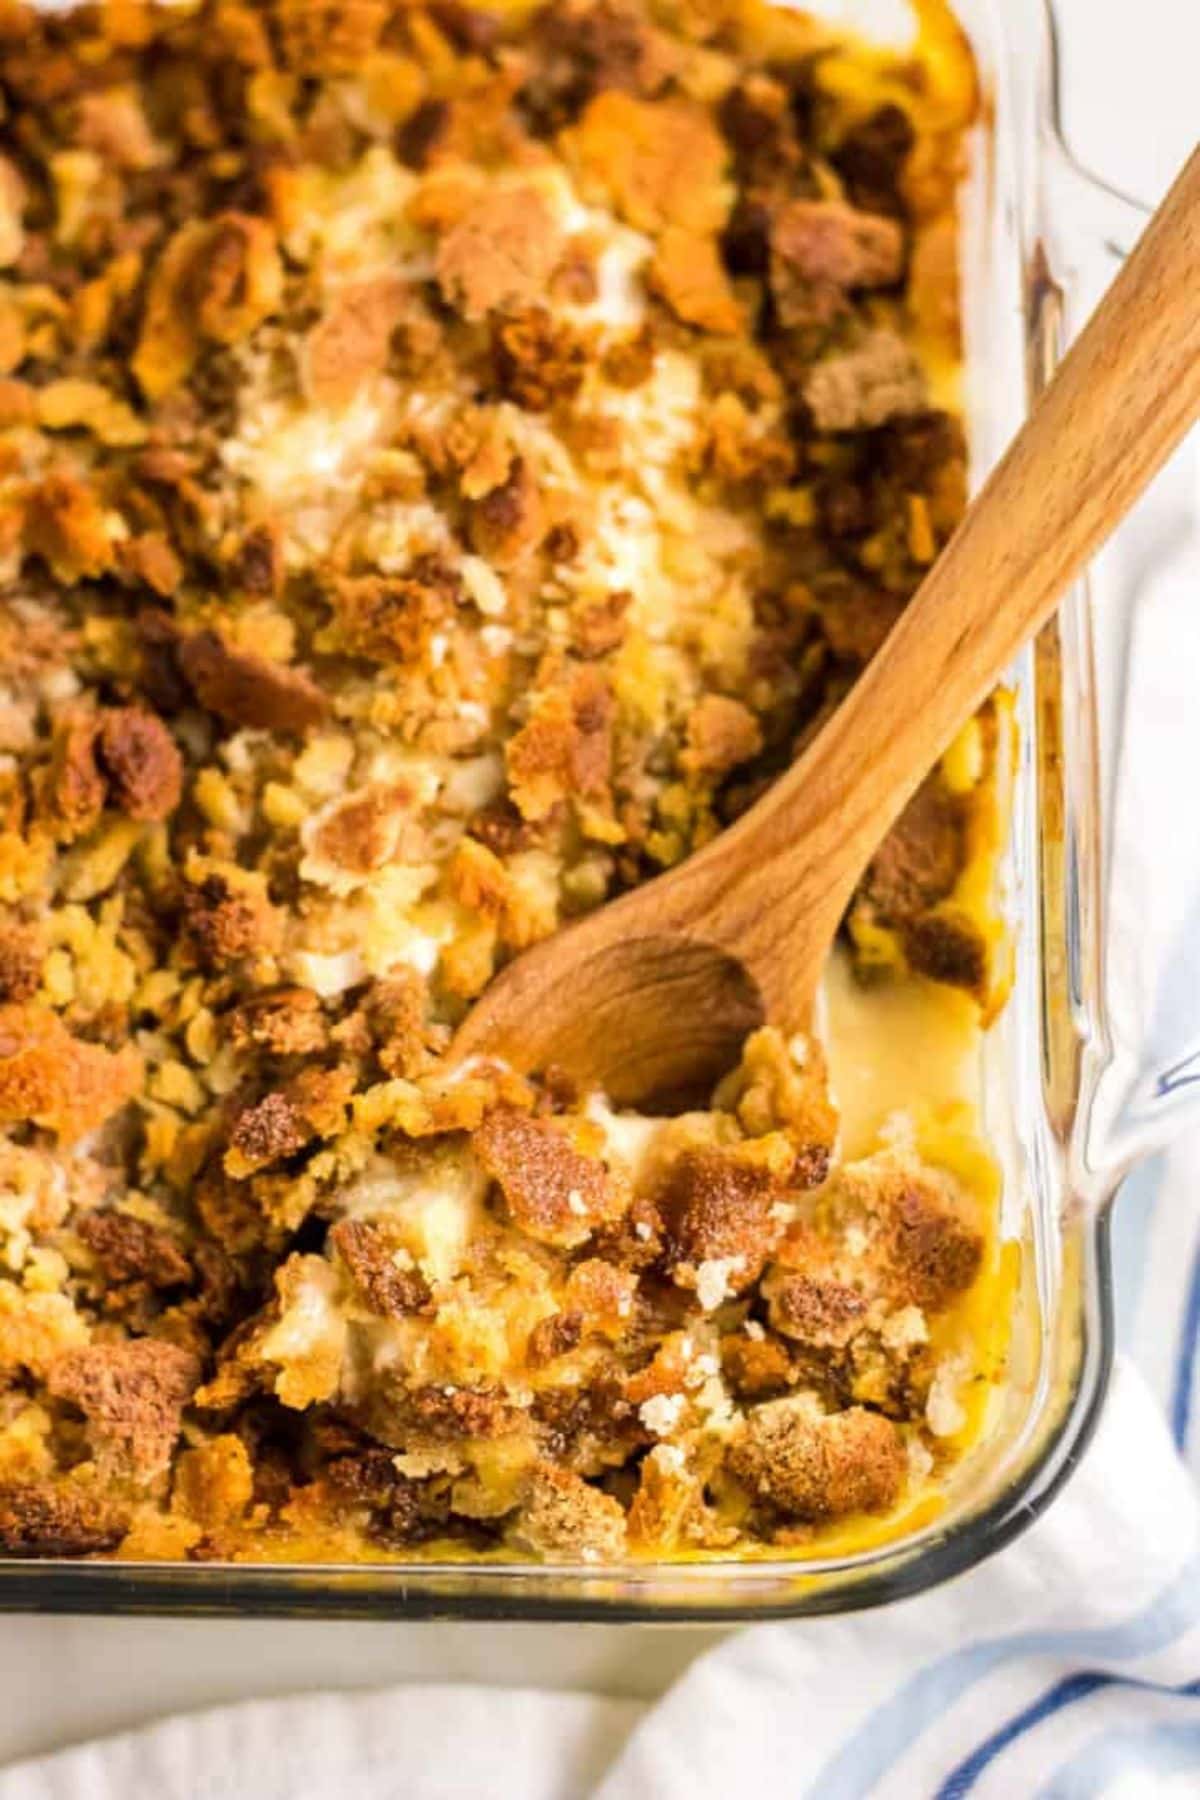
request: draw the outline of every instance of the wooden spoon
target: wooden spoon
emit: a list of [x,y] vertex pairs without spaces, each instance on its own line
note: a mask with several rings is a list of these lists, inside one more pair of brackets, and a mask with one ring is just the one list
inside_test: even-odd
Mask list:
[[1196,152],[1040,401],[883,646],[839,709],[787,773],[734,825],[678,868],[610,904],[523,955],[486,991],[455,1036],[455,1056],[488,1054],[530,1073],[555,1065],[626,1104],[700,1089],[733,1064],[746,1033],[767,1019],[790,1031],[807,1025],[828,951],[858,879],[888,829],[955,733],[996,683],[1018,650],[1047,621],[1073,576],[1117,525],[1200,413],[1200,155]]

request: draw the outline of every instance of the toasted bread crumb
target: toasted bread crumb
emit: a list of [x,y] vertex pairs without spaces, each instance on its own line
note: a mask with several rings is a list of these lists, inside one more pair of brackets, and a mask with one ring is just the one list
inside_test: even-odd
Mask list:
[[761,1404],[749,1414],[742,1434],[729,1449],[729,1466],[760,1500],[768,1502],[787,1517],[814,1522],[862,1512],[881,1512],[896,1503],[908,1466],[902,1436],[890,1420],[859,1407],[828,1415],[822,1415],[805,1395]]
[[133,1097],[142,1082],[142,1058],[130,1044],[115,1053],[73,1037],[53,1012],[34,1002],[0,1005],[0,1122],[22,1124],[31,1121],[71,1142],[98,1128]]
[[525,1499],[512,1531],[513,1543],[548,1559],[589,1561],[618,1559],[625,1541],[625,1515],[619,1503],[569,1470],[545,1463],[539,1465],[529,1479]]
[[112,1207],[82,1215],[76,1227],[79,1236],[96,1261],[104,1276],[111,1282],[142,1280],[157,1288],[169,1288],[187,1283],[192,1279],[192,1267],[173,1236],[133,1214]]
[[813,366],[804,384],[804,397],[818,427],[823,431],[838,432],[875,429],[895,419],[919,413],[928,405],[928,388],[922,368],[909,347],[897,336],[883,329],[869,333],[854,347],[828,356]]
[[566,154],[576,163],[585,182],[606,194],[630,225],[650,233],[672,226],[701,236],[721,228],[729,208],[729,191],[724,180],[727,152],[720,135],[703,109],[684,99],[648,101],[611,89],[595,96],[565,140]]
[[443,238],[437,251],[437,278],[444,297],[470,320],[476,320],[501,307],[528,306],[541,298],[558,261],[562,243],[561,228],[547,200],[536,188],[518,186],[490,194],[472,206]]
[[398,1317],[424,1309],[432,1298],[429,1284],[417,1269],[400,1266],[382,1233],[367,1221],[346,1219],[337,1222],[331,1231],[331,1242],[349,1269],[358,1288],[371,1310],[385,1317]]
[[576,1151],[565,1132],[552,1121],[532,1118],[509,1106],[491,1111],[474,1135],[473,1146],[484,1167],[499,1184],[514,1222],[525,1232],[543,1242],[569,1246],[583,1243],[612,1210],[613,1188],[603,1164]]
[[114,1503],[80,1485],[63,1482],[31,1482],[0,1485],[0,1545],[7,1555],[41,1557],[69,1557],[97,1555],[115,1549],[126,1533],[128,1520]]
[[740,308],[713,238],[698,235],[677,226],[669,226],[660,238],[648,277],[652,290],[659,294],[682,322],[718,334],[736,332],[741,322]]
[[673,1166],[658,1201],[666,1227],[668,1266],[677,1284],[696,1289],[703,1265],[718,1259],[725,1265],[725,1288],[738,1293],[757,1280],[778,1231],[771,1209],[776,1190],[769,1173],[716,1149],[684,1152]]
[[329,704],[319,688],[301,671],[270,663],[260,657],[231,649],[216,632],[195,632],[181,644],[178,653],[181,670],[202,706],[233,725],[287,733],[302,733],[325,720]]
[[180,1429],[182,1409],[197,1388],[200,1372],[199,1360],[178,1346],[159,1340],[141,1339],[123,1343],[97,1344],[65,1353],[49,1371],[50,1392],[81,1407],[102,1466],[130,1468],[141,1480],[155,1477],[166,1465]]
[[336,294],[330,308],[309,334],[306,347],[306,370],[309,393],[318,405],[336,408],[348,405],[364,381],[383,372],[387,366],[392,335],[405,314],[408,288],[398,277],[384,275],[348,285]]
[[102,715],[97,742],[97,758],[107,778],[110,803],[138,822],[158,822],[166,819],[180,802],[183,779],[183,761],[167,727],[153,714],[137,707],[110,709]]

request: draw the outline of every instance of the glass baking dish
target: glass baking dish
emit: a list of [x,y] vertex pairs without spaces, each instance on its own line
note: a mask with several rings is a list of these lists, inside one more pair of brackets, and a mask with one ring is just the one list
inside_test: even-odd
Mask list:
[[[1143,1066],[1136,1044],[1114,1042],[1105,1000],[1104,851],[1113,737],[1096,672],[1096,624],[1118,626],[1124,598],[1104,559],[1068,598],[1058,621],[1011,671],[1021,742],[1005,880],[1017,947],[1013,998],[984,1044],[983,1125],[1004,1169],[1005,1231],[1023,1242],[1025,1273],[1009,1378],[996,1423],[954,1476],[948,1507],[932,1526],[881,1546],[826,1559],[631,1564],[624,1568],[530,1564],[236,1565],[0,1560],[0,1610],[408,1617],[430,1616],[703,1622],[823,1614],[894,1601],[962,1572],[1012,1539],[1048,1504],[1082,1455],[1102,1404],[1114,1341],[1107,1216],[1129,1162],[1160,1140],[1180,1104],[1179,1089]],[[1142,212],[1073,165],[1059,131],[1055,46],[1048,0],[962,0],[956,9],[975,51],[986,97],[965,197],[963,243],[967,322],[967,406],[975,486],[1000,454],[1144,221]],[[864,23],[898,7],[817,2],[810,9]],[[1108,1092],[1116,1068],[1135,1071],[1136,1110]]]

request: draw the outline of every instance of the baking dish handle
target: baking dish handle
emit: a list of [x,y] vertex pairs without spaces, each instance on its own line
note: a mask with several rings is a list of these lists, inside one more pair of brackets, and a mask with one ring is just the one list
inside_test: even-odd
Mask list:
[[[1091,672],[1095,704],[1078,711],[1097,722],[1090,754],[1100,829],[1091,835],[1097,856],[1091,875],[1095,992],[1079,984],[1088,1069],[1082,1150],[1090,1173],[1106,1188],[1135,1161],[1166,1144],[1185,1124],[1200,1119],[1200,833],[1192,815],[1195,774],[1200,764],[1200,433],[1194,432],[1092,565],[1083,593],[1067,611],[1063,628],[1082,632],[1080,667]],[[1077,333],[1143,228],[1149,211],[1083,171],[1059,143],[1046,163],[1052,242],[1048,247],[1060,303],[1060,328],[1067,343]]]

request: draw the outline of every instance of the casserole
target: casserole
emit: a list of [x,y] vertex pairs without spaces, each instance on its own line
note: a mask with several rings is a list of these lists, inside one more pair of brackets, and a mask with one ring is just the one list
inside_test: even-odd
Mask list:
[[[374,1609],[396,1593],[418,1608],[463,1604],[463,1610],[543,1610],[567,1599],[582,1612],[637,1610],[640,1595],[652,1595],[654,1612],[721,1617],[732,1608],[808,1610],[904,1591],[966,1562],[1005,1534],[1068,1468],[1094,1413],[1106,1358],[1102,1227],[1087,1231],[1081,1201],[1098,1198],[1075,1121],[1086,1118],[1094,1069],[1077,1055],[1080,1040],[1103,1023],[1091,982],[1095,968],[1086,931],[1096,923],[1095,909],[1079,905],[1095,865],[1084,854],[1095,849],[1095,812],[1076,812],[1083,747],[1058,728],[1060,695],[1084,698],[1081,645],[1070,640],[1069,621],[1061,656],[1051,644],[1015,676],[1024,759],[1015,810],[1010,876],[1015,908],[1024,925],[1014,1006],[988,1045],[983,1125],[1004,1166],[1008,1235],[1025,1240],[1027,1276],[1002,1418],[954,1478],[950,1508],[937,1526],[883,1550],[789,1564],[534,1570],[520,1567],[395,1565],[380,1570],[144,1569],[128,1562],[112,1570],[75,1569],[104,1605],[91,1575],[107,1574],[115,1598],[130,1584],[136,1603],[181,1597],[192,1577],[270,1606],[273,1580],[302,1602]],[[1012,433],[1021,348],[1013,328],[1016,263],[1006,261],[1013,224],[1024,231],[1031,382],[1049,365],[1057,323],[1048,263],[1039,234],[1047,184],[1029,148],[1041,142],[1037,94],[1027,90],[1031,64],[1010,68],[1009,55],[1020,51],[992,21],[967,19],[992,97],[990,129],[978,141],[968,249],[972,320],[968,367],[1006,373],[1004,388],[970,393],[976,475]],[[1043,1087],[1034,1099],[1027,1077],[1044,1020]]]

